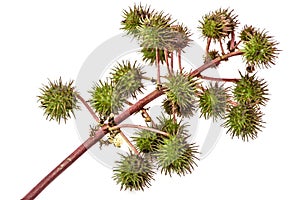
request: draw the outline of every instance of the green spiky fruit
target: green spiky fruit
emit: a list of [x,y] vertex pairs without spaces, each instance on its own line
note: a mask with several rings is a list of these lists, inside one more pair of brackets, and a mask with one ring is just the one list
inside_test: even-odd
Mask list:
[[113,170],[114,173],[113,178],[117,183],[117,184],[121,184],[121,191],[122,189],[126,190],[129,189],[130,191],[135,190],[144,190],[144,187],[148,187],[151,185],[149,181],[154,180],[153,177],[154,174],[153,167],[150,161],[144,157],[140,155],[135,155],[131,153],[130,153],[126,155],[127,156],[122,155],[121,160],[117,162],[117,166]]
[[118,63],[116,67],[113,69],[112,76],[112,80],[115,87],[115,90],[120,91],[119,95],[121,95],[125,97],[125,98],[132,97],[136,98],[137,93],[142,93],[141,89],[145,87],[144,86],[142,82],[142,77],[144,73],[141,68],[141,67],[136,64],[136,60],[132,65],[129,61],[123,61],[122,63]]
[[169,26],[173,23],[170,15],[168,14],[166,14],[162,11],[158,12],[153,12],[150,16],[143,19],[141,24],[149,27],[171,27]]
[[245,103],[250,104],[252,104],[265,105],[268,100],[267,95],[268,95],[268,91],[267,84],[263,79],[256,79],[255,74],[251,76],[247,73],[244,77],[240,72],[241,78],[236,84],[233,90],[233,93],[235,98],[237,102],[245,104]]
[[157,148],[158,142],[159,144],[160,138],[159,140],[160,135],[156,135],[158,134],[151,131],[146,130],[142,130],[136,133],[137,136],[135,137],[133,137],[133,141],[134,141],[137,147],[141,152],[145,153],[149,153],[154,152]]
[[[143,61],[148,62],[151,64],[155,64],[156,60],[156,49],[152,48],[143,48],[141,49],[142,57]],[[162,64],[166,61],[165,54],[165,53],[163,49],[159,49],[159,60]],[[169,55],[168,56],[169,58]]]
[[[151,131],[146,130],[142,130],[136,133],[137,137],[133,137],[134,142],[135,142],[137,147],[141,152],[146,153],[152,153],[156,151],[159,145],[163,143],[163,139],[167,137],[153,132]],[[168,117],[166,117],[163,115],[164,116],[158,117],[159,122],[156,128],[167,133],[171,135],[187,135],[186,126],[185,124],[181,124],[181,122],[175,122],[172,118]]]
[[202,90],[199,96],[199,104],[201,115],[202,117],[203,115],[205,119],[211,118],[212,116],[213,120],[220,118],[224,118],[223,117],[226,111],[228,98],[229,98],[228,89],[216,82],[215,84],[210,83],[210,85]]
[[167,113],[170,114],[176,113],[179,116],[187,117],[192,116],[194,111],[196,107],[195,105],[196,101],[196,91],[197,93],[196,85],[196,81],[187,75],[178,73],[173,76],[167,78],[167,82],[165,84],[166,88],[166,94],[167,98],[164,102],[164,107]]
[[175,50],[182,50],[189,45],[192,40],[190,39],[191,35],[191,33],[188,29],[187,27],[182,24],[177,24],[179,25],[172,25],[171,28],[173,40],[171,40],[171,42],[168,46],[170,47],[167,47],[170,51]]
[[143,20],[141,25],[137,28],[138,30],[138,37],[141,42],[141,46],[144,48],[162,49],[163,50],[168,47],[168,44],[173,40],[172,36],[173,38],[172,32],[170,27],[173,22],[171,21],[171,17],[168,15],[166,15],[162,12],[157,12],[148,17]]
[[158,118],[159,123],[158,126],[159,130],[161,130],[171,135],[187,135],[186,124],[182,124],[181,120],[180,122],[174,121],[175,120],[170,117],[167,117],[163,115],[159,117]]
[[164,99],[162,103],[164,110],[168,115],[172,115],[174,113],[178,113],[178,115],[182,115],[181,114],[179,106],[170,100],[166,98],[167,99]]
[[240,104],[236,106],[232,106],[225,118],[226,120],[224,124],[224,126],[228,129],[227,133],[228,133],[233,137],[241,138],[242,140],[247,141],[250,139],[254,139],[256,138],[258,133],[261,129],[263,127],[262,114],[257,106],[256,106],[252,104]]
[[277,58],[278,52],[279,51],[277,48],[278,43],[272,39],[274,38],[272,37],[267,35],[266,31],[262,31],[256,30],[253,35],[248,38],[244,45],[243,49],[240,50],[243,52],[243,57],[247,65],[254,66],[256,66],[260,68],[269,68],[270,66],[275,64],[275,59]]
[[253,26],[246,26],[248,25],[244,26],[244,27],[240,33],[240,39],[243,41],[248,42],[253,36],[257,31]]
[[190,144],[186,141],[186,137],[182,135],[172,135],[162,141],[164,142],[158,146],[158,150],[155,154],[159,168],[161,169],[161,173],[164,173],[165,175],[169,174],[171,176],[173,172],[179,175],[184,175],[188,173],[191,173],[194,168],[195,164],[196,166],[195,160],[197,159],[196,154],[198,154],[196,146],[194,144]]
[[198,28],[201,30],[203,37],[213,39],[213,41],[220,40],[226,37],[228,37],[231,32],[234,31],[238,23],[237,19],[236,21],[237,16],[233,14],[233,10],[225,9],[219,9],[204,16],[202,20],[203,21],[199,21],[201,25]]
[[122,110],[125,99],[123,95],[120,95],[120,91],[119,91],[115,89],[113,84],[111,83],[99,81],[100,82],[95,84],[91,93],[92,96],[90,101],[91,105],[100,116],[106,117],[110,115],[111,113],[116,114],[121,110]]
[[71,117],[71,114],[74,115],[74,110],[80,108],[77,105],[76,93],[75,89],[73,85],[73,80],[68,83],[63,84],[62,79],[60,78],[58,79],[60,80],[51,82],[49,79],[49,85],[45,85],[39,90],[41,90],[41,94],[42,95],[38,96],[38,100],[40,103],[40,107],[45,110],[44,111],[44,115],[46,115],[46,118],[50,120],[56,120],[59,124],[62,119],[63,119],[65,123],[67,119]]
[[129,8],[129,11],[123,10],[123,16],[124,20],[121,22],[122,28],[120,28],[124,30],[129,34],[135,36],[139,35],[138,34],[138,29],[137,29],[142,23],[142,22],[145,18],[149,18],[153,13],[149,6],[148,8],[147,6],[143,7],[142,5],[134,5],[133,8]]

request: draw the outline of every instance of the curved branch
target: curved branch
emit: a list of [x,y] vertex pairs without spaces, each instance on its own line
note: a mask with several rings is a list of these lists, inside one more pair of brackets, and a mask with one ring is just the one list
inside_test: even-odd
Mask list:
[[129,140],[126,136],[121,130],[119,133],[123,139],[124,141],[125,139],[125,141],[131,149],[137,156],[139,153],[137,149],[135,147]]
[[116,130],[120,128],[133,128],[142,129],[157,133],[165,136],[169,136],[169,134],[165,132],[161,131],[157,129],[144,126],[131,124],[122,124],[115,126],[109,129],[112,130]]
[[100,121],[98,117],[93,110],[89,105],[80,94],[77,93],[76,96],[83,104],[87,109],[95,120],[99,123],[99,121]]
[[[64,160],[53,170],[33,188],[29,193],[25,195],[22,199],[26,200],[30,200],[36,197],[57,177],[64,171],[82,155],[92,146],[98,142],[107,132],[107,126],[105,125],[95,132],[94,136],[89,138]],[[139,111],[150,102],[162,95],[164,92],[163,88],[159,90],[155,90],[137,102],[126,110],[120,114],[115,118],[115,124],[119,124],[133,114]],[[199,76],[201,72],[213,66],[221,61],[230,57],[239,55],[244,54],[240,51],[236,51],[222,56],[211,61],[201,66],[189,74],[193,77]],[[172,58],[171,60],[171,67],[172,65]]]
[[200,73],[209,68],[216,65],[218,63],[223,60],[225,60],[229,58],[230,57],[241,55],[244,53],[240,51],[240,50],[238,51],[232,52],[219,57],[214,59],[215,60],[211,60],[211,61],[204,64],[192,72],[190,74],[191,77],[194,77],[199,76]]
[[[89,138],[64,160],[53,170],[43,179],[30,191],[21,199],[27,200],[30,200],[35,198],[36,197],[54,180],[73,163],[82,155],[92,146],[98,142],[107,132],[107,126],[103,126],[103,127],[96,131],[94,136]],[[126,110],[115,118],[115,123],[118,124],[125,120],[127,118],[134,113],[137,112],[150,102],[163,94],[163,90],[155,90],[142,99],[137,102],[137,103]]]
[[31,200],[38,196],[46,187],[73,163],[92,146],[100,140],[106,133],[106,129],[104,128],[95,132],[95,136],[89,138],[82,144],[72,153],[56,167],[43,179],[25,196],[21,199],[24,200]]
[[199,77],[202,79],[213,81],[229,82],[236,82],[240,80],[241,79],[233,78],[221,78],[211,77],[205,76],[200,74]]

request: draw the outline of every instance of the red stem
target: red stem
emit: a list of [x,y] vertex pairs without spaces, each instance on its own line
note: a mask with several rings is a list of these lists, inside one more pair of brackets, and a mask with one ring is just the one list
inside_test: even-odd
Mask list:
[[[107,132],[107,126],[104,126],[97,131],[96,131],[94,136],[89,138],[64,160],[53,170],[44,178],[31,190],[21,199],[27,200],[31,200],[38,196],[50,183],[64,171],[82,155],[92,146],[98,142]],[[119,124],[133,114],[141,110],[147,104],[160,96],[164,93],[163,89],[159,90],[155,90],[137,102],[126,110],[120,114],[115,118],[115,124]],[[213,66],[217,63],[224,59],[234,56],[243,54],[239,51],[236,51],[215,59],[203,65],[191,73],[190,76],[195,77],[200,75],[200,73],[208,68]]]
[[97,122],[99,122],[100,121],[98,117],[93,110],[89,105],[84,99],[81,95],[77,94],[76,95],[79,100],[80,100],[90,113],[92,116],[96,121]]
[[233,49],[237,49],[239,45],[242,41],[240,40],[234,45]]
[[101,129],[96,132],[94,137],[89,138],[82,144],[72,153],[55,168],[43,179],[25,196],[21,199],[24,200],[31,200],[38,196],[48,185],[64,171],[82,155],[92,146],[96,143],[105,135],[106,131],[105,130],[107,129]]
[[119,133],[121,136],[125,141],[131,149],[136,155],[139,155],[139,153],[137,149],[135,147],[129,140],[126,136],[121,130]]
[[170,66],[171,64],[170,68],[171,66],[171,71],[173,75],[174,73],[174,54],[175,53],[171,52],[171,61]]
[[206,80],[216,81],[231,82],[236,82],[240,80],[241,79],[233,78],[221,78],[211,77],[200,75],[199,77]]
[[168,56],[169,53],[167,48],[165,48],[164,52],[166,65],[167,65],[168,74],[171,76],[171,72],[172,73],[170,68]]
[[211,61],[204,64],[203,65],[192,72],[191,71],[190,76],[195,77],[195,76],[199,76],[200,73],[205,70],[211,67],[216,65],[216,64],[220,63],[220,61],[228,59],[229,57],[238,56],[236,55],[241,55],[244,53],[240,51],[234,51],[236,52],[232,52],[219,57]]
[[225,53],[222,43],[221,38],[219,41],[222,54],[223,55],[225,55]]
[[231,37],[229,50],[232,51],[235,49],[235,33],[233,30],[231,33]]
[[213,39],[209,38],[207,39],[206,52],[207,56],[208,55],[211,42],[211,40]]
[[[65,170],[73,163],[82,155],[92,146],[95,144],[106,134],[107,130],[107,126],[104,126],[97,131],[96,131],[94,136],[89,138],[72,153],[53,170],[43,179],[26,195],[21,199],[27,200],[31,200],[38,196],[49,184]],[[125,120],[127,118],[134,113],[137,112],[150,102],[163,94],[163,90],[156,90],[151,93],[126,110],[115,118],[115,123],[118,124]]]
[[182,74],[183,68],[182,69],[181,56],[181,50],[180,49],[177,51],[178,55],[178,62],[180,73],[181,74]]
[[160,62],[159,64],[160,60],[159,54],[159,50],[160,49],[156,48],[156,59],[157,73],[157,84],[159,85],[161,83],[160,80]]

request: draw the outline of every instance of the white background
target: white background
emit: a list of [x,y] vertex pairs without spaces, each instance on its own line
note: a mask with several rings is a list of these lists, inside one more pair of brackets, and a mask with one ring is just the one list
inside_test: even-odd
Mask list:
[[[119,186],[111,179],[112,171],[95,161],[89,154],[85,154],[50,185],[37,199],[102,199],[106,198],[141,199],[158,199],[163,198],[174,199],[228,199],[232,200],[243,199],[300,199],[299,188],[300,172],[299,155],[300,151],[299,112],[298,88],[299,56],[299,10],[293,1],[264,1],[260,0],[244,1],[161,1],[145,1],[156,9],[171,13],[174,18],[187,25],[194,33],[193,37],[200,45],[204,44],[197,29],[198,21],[204,14],[219,8],[233,8],[238,15],[242,25],[249,24],[264,28],[280,42],[279,48],[283,50],[273,68],[259,72],[269,83],[271,99],[265,110],[266,127],[256,140],[246,143],[239,140],[232,140],[228,135],[224,134],[211,154],[199,164],[193,174],[180,178],[176,176],[172,178],[157,176],[151,187],[143,192],[119,192]],[[83,62],[96,47],[109,38],[121,32],[120,25],[122,9],[134,5],[132,1],[57,1],[13,1],[0,1],[0,84],[1,98],[0,179],[0,199],[20,199],[39,181],[80,144],[73,119],[65,125],[58,125],[54,122],[49,122],[44,119],[42,110],[38,109],[37,98],[41,84],[47,82],[47,78],[55,79],[61,76],[66,80],[75,79]]]

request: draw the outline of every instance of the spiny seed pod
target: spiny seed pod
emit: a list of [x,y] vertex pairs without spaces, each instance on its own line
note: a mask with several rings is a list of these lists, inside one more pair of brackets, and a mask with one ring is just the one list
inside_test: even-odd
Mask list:
[[161,139],[158,138],[163,137],[154,132],[147,130],[142,130],[136,133],[137,136],[133,137],[132,138],[136,145],[139,150],[140,151],[144,153],[149,153],[153,152],[157,149],[157,145],[158,145]]
[[171,135],[187,135],[186,124],[182,124],[182,121],[178,122],[173,119],[170,117],[166,117],[163,115],[157,118],[159,122],[158,127],[158,129],[163,131]]
[[68,83],[63,84],[61,79],[60,77],[58,81],[51,82],[49,79],[49,85],[45,85],[40,89],[41,91],[41,95],[37,97],[41,105],[39,106],[43,109],[47,119],[49,118],[50,122],[52,119],[56,120],[59,124],[62,118],[66,124],[67,119],[71,117],[71,114],[74,115],[74,110],[80,108],[77,105],[76,92],[74,86],[72,86],[73,82],[72,80]]
[[[164,99],[162,103],[163,103],[163,107],[165,112],[169,115],[173,115],[171,114],[176,113],[179,115],[181,115],[181,114],[180,110],[179,105],[176,104],[169,99],[165,98],[167,99]],[[186,114],[189,114],[189,112],[188,110]],[[185,114],[186,113],[182,114],[185,115]]]
[[240,72],[241,78],[236,84],[233,90],[233,95],[237,102],[245,104],[246,103],[250,104],[265,105],[268,100],[269,100],[266,96],[268,95],[268,91],[267,84],[263,79],[256,79],[255,74],[251,76],[247,73],[244,77]]
[[224,124],[223,125],[228,129],[227,133],[231,133],[229,134],[233,137],[241,138],[242,140],[247,141],[250,139],[255,139],[257,136],[258,131],[260,131],[263,126],[262,125],[263,121],[262,120],[262,114],[257,106],[256,106],[252,104],[239,104],[236,106],[232,106],[229,111],[225,118],[226,120]]
[[171,29],[170,27],[173,22],[171,21],[171,17],[168,15],[166,15],[162,12],[157,12],[148,17],[143,20],[141,25],[137,28],[138,30],[138,38],[141,42],[141,46],[144,48],[149,48],[160,49],[164,50],[173,38]]
[[112,113],[117,114],[123,107],[125,100],[124,96],[119,93],[120,91],[114,89],[114,87],[112,83],[105,82],[99,81],[100,82],[95,84],[92,91],[91,90],[92,97],[90,101],[92,106],[95,110],[101,116],[107,117],[108,116]]
[[145,87],[144,86],[142,82],[142,77],[144,73],[141,68],[140,66],[137,66],[136,61],[132,64],[128,61],[123,61],[122,63],[118,63],[116,67],[113,69],[112,76],[112,80],[116,90],[120,92],[119,95],[126,97],[124,98],[132,97],[136,98],[137,93],[142,93],[141,89]]
[[186,137],[182,135],[181,136],[177,135],[172,135],[167,138],[164,139],[162,144],[159,145],[158,148],[157,152],[155,152],[155,156],[157,160],[158,165],[161,170],[161,173],[164,173],[165,175],[169,174],[171,176],[173,172],[179,175],[184,175],[188,173],[191,173],[194,168],[194,165],[196,165],[195,160],[197,159],[196,154],[198,154],[197,148],[194,144],[190,144],[186,141]]
[[[153,64],[155,64],[156,60],[156,49],[152,48],[142,48],[141,53],[143,54],[142,57],[143,61],[148,62],[152,65]],[[165,58],[165,53],[163,49],[159,49],[159,60],[162,64],[164,63],[166,59]],[[168,57],[170,57],[169,54]]]
[[150,27],[170,27],[171,24],[173,24],[173,22],[170,15],[169,14],[165,14],[162,10],[161,12],[153,12],[149,17],[145,17],[142,21],[142,24],[147,26]]
[[201,30],[203,37],[213,39],[213,41],[220,40],[226,37],[228,37],[231,32],[234,31],[238,23],[237,18],[236,20],[237,16],[233,14],[233,10],[225,9],[220,9],[205,15],[202,19],[202,21],[198,21],[202,24],[198,28]]
[[278,52],[279,51],[276,46],[278,45],[278,42],[274,41],[272,37],[267,35],[266,31],[261,31],[257,30],[248,40],[248,41],[244,43],[244,47],[240,50],[243,52],[243,57],[247,65],[254,66],[256,66],[260,68],[269,68],[270,66],[275,64],[275,59],[277,58]]
[[[163,143],[163,139],[167,137],[147,130],[142,130],[136,133],[137,136],[132,138],[135,142],[137,147],[141,152],[146,153],[152,153],[156,151],[159,145]],[[187,135],[186,126],[185,124],[181,124],[181,120],[180,122],[174,122],[173,118],[163,116],[159,117],[158,116],[159,123],[156,128],[167,133],[171,135]]]
[[116,184],[121,184],[121,191],[124,187],[124,191],[125,190],[129,189],[130,191],[135,190],[144,190],[145,185],[147,187],[151,186],[150,181],[155,179],[153,177],[154,174],[153,167],[150,161],[144,157],[140,155],[137,155],[130,153],[126,155],[127,156],[121,155],[121,160],[117,162],[118,166],[113,169],[114,175],[113,174],[113,179],[118,183]]
[[[212,50],[208,52],[209,53],[205,55],[204,58],[204,63],[207,63],[219,57],[220,57],[220,55],[218,51],[216,50]],[[213,67],[215,68],[220,64],[218,63],[214,66]]]
[[129,8],[129,11],[123,10],[123,16],[124,20],[121,22],[122,28],[120,28],[124,30],[129,34],[135,36],[139,35],[138,34],[137,26],[138,27],[139,27],[144,19],[147,18],[148,18],[153,14],[153,10],[150,10],[150,7],[145,6],[144,8],[142,5],[134,5],[134,7],[133,8]]
[[244,27],[240,33],[240,39],[243,41],[248,42],[253,36],[257,31],[253,26],[246,26],[248,25],[244,26]]
[[178,73],[173,76],[167,78],[167,82],[165,83],[167,100],[164,101],[164,107],[167,113],[176,114],[179,116],[188,117],[192,115],[193,115],[193,111],[195,110],[196,96],[197,89],[196,88],[196,81],[190,77],[186,74],[182,74]]
[[171,26],[172,36],[173,39],[169,42],[171,43],[167,45],[168,50],[172,51],[173,50],[182,50],[189,45],[192,40],[190,39],[191,35],[191,33],[188,29],[187,27],[182,24],[177,24],[179,25],[173,25]]
[[199,104],[201,115],[202,117],[203,115],[205,119],[212,117],[214,121],[215,120],[219,118],[223,118],[226,111],[228,98],[229,100],[228,88],[225,88],[223,84],[221,86],[219,83],[215,82],[215,84],[210,83],[208,87],[205,88],[204,87],[199,96]]

